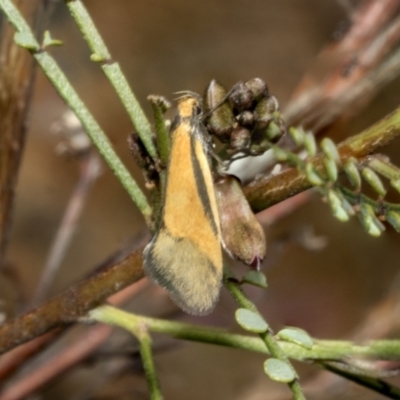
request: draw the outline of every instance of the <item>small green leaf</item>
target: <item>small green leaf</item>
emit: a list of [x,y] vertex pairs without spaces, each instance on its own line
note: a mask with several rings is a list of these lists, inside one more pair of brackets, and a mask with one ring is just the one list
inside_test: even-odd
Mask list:
[[390,183],[393,188],[398,192],[400,193],[400,180],[391,180]]
[[289,383],[293,381],[296,377],[296,374],[292,367],[286,363],[278,359],[270,358],[264,362],[264,370],[267,375],[273,380],[278,382]]
[[333,160],[338,164],[341,162],[339,153],[337,149],[336,145],[332,140],[328,138],[324,138],[321,142],[320,145],[323,151],[327,157]]
[[34,39],[30,33],[21,32],[17,32],[14,36],[14,40],[17,45],[21,47],[25,48],[29,50],[39,50],[39,45],[35,39]]
[[305,133],[302,127],[290,127],[289,130],[289,134],[292,139],[297,146],[303,145]]
[[382,232],[379,228],[374,222],[371,217],[363,215],[360,218],[361,221],[364,228],[368,234],[374,237],[378,237],[380,236]]
[[53,39],[49,31],[47,29],[44,33],[42,45],[43,49],[44,48],[51,46],[60,46],[64,43],[62,41],[55,39]]
[[299,328],[291,327],[287,327],[278,332],[277,336],[281,339],[298,345],[303,347],[309,350],[311,349],[313,345],[313,341],[311,337],[309,336],[307,332]]
[[364,228],[370,236],[379,237],[385,229],[385,227],[380,220],[376,217],[375,212],[372,206],[366,203],[361,203],[359,207],[360,211],[358,215],[361,222]]
[[279,126],[278,124],[273,121],[272,120],[269,124],[265,133],[266,138],[273,141],[282,136],[282,130]]
[[356,189],[360,189],[361,187],[361,178],[357,165],[357,161],[354,157],[350,157],[347,161],[344,166],[344,170],[347,175],[350,182]]
[[254,312],[243,308],[239,308],[241,309],[236,310],[235,315],[236,320],[241,327],[246,330],[251,332],[258,333],[262,333],[268,331],[268,325],[261,316]]
[[93,53],[90,57],[91,61],[97,62],[98,63],[102,63],[106,61],[107,59],[107,57],[101,54]]
[[338,176],[338,170],[336,162],[333,159],[329,158],[324,158],[323,162],[325,170],[327,174],[328,179],[332,182],[334,182],[337,180]]
[[246,273],[243,278],[243,282],[246,283],[263,288],[267,288],[267,280],[265,275],[262,272],[253,270]]
[[308,133],[306,133],[304,137],[304,146],[306,150],[308,155],[311,157],[315,156],[317,152],[317,145],[315,140],[315,136],[310,132]]
[[390,211],[386,212],[385,216],[387,220],[393,227],[397,232],[400,232],[400,214],[397,212],[393,211]]
[[332,189],[328,190],[328,194],[327,198],[333,214],[335,218],[342,222],[347,222],[349,219],[349,215],[347,211],[344,207],[341,199],[337,192],[336,192]]
[[325,183],[323,179],[321,177],[319,173],[312,163],[307,163],[306,166],[305,171],[307,179],[312,185],[319,186],[323,185]]
[[362,171],[362,175],[363,177],[369,184],[376,193],[381,196],[385,196],[387,191],[386,190],[380,178],[377,173],[370,168],[369,167],[365,167]]
[[287,161],[288,157],[288,153],[284,150],[276,146],[272,146],[273,154],[277,160],[282,162]]
[[342,206],[343,208],[349,216],[354,216],[356,213],[353,206],[349,203],[349,201],[344,197],[340,191],[337,193],[339,193],[342,201]]

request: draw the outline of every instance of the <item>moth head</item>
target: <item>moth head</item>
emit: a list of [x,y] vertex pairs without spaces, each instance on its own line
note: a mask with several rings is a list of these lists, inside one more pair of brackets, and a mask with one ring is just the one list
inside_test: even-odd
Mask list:
[[181,96],[175,99],[177,100],[181,115],[185,116],[189,116],[195,114],[196,116],[200,116],[202,112],[203,108],[203,103],[202,99],[200,95],[194,92],[190,91],[180,91],[175,93]]

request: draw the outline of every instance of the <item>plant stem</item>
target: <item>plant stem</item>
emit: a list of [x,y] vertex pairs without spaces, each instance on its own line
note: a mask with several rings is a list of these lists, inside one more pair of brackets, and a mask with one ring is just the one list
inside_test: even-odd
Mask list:
[[[287,356],[275,339],[270,328],[265,332],[259,334],[260,338],[262,339],[271,355],[272,356],[287,364],[294,372],[296,377],[293,381],[289,382],[288,385],[291,390],[295,400],[305,400],[305,397],[303,393],[296,373]],[[237,280],[233,276],[229,268],[225,265],[224,279],[225,285],[228,290],[236,301],[240,306],[256,313],[262,317],[258,311],[254,303],[251,302],[245,294]]]
[[139,349],[148,385],[151,398],[151,400],[162,400],[163,398],[159,381],[153,357],[151,344],[152,344],[150,335],[148,334],[146,329],[143,329],[140,335],[139,342]]
[[151,157],[155,160],[159,159],[152,138],[152,134],[150,124],[132,91],[127,80],[122,71],[118,63],[113,60],[103,40],[82,1],[78,0],[66,0],[67,7],[69,8],[71,14],[83,35],[83,36],[92,52],[92,60],[101,63],[101,68],[116,91],[120,99],[129,115],[134,126],[138,134]]
[[47,77],[67,104],[74,112],[84,127],[86,132],[98,150],[144,216],[149,225],[151,221],[152,210],[145,196],[125,166],[118,157],[106,135],[78,95],[54,59],[39,45],[34,36],[32,31],[22,16],[13,4],[11,0],[0,0],[0,7],[3,11],[10,22],[18,32],[24,35],[24,39],[29,43],[29,50]]
[[392,180],[400,180],[400,169],[396,166],[391,163],[386,159],[381,158],[372,156],[368,158],[368,164],[373,170],[386,177],[387,179]]
[[[145,325],[151,332],[166,334],[178,339],[214,344],[266,354],[270,354],[262,339],[254,336],[229,333],[225,329],[201,326],[173,321],[146,317],[133,314],[118,309],[110,313],[114,318],[118,318],[118,325],[130,330],[141,324]],[[365,345],[357,345],[349,341],[325,340],[313,339],[315,345],[309,350],[296,344],[280,340],[278,345],[288,357],[301,361],[335,360],[339,361],[345,358],[356,357],[373,360],[400,360],[400,340],[382,340],[372,341]],[[89,311],[89,319],[96,319],[99,313],[106,313],[111,306],[104,305]],[[102,322],[113,323],[113,319],[107,320]]]
[[[175,338],[180,339],[218,345],[266,354],[271,354],[265,344],[265,338],[230,333],[220,328],[204,327],[191,324],[140,316],[123,311],[110,306],[104,305],[90,311],[88,315],[89,319],[120,326],[130,331],[140,332],[141,327],[145,326],[147,330],[157,333],[167,334]],[[351,362],[352,358],[367,360],[400,360],[400,340],[382,340],[372,341],[365,345],[357,345],[349,341],[317,340],[313,338],[314,344],[311,350],[298,345],[281,340],[275,344],[286,356],[299,361],[314,361],[329,371],[342,375],[345,374],[331,363],[327,364],[324,360]],[[363,377],[353,373],[349,379],[384,394],[389,393],[399,394],[399,389],[373,376],[365,376],[369,372],[373,375],[375,371],[365,371]],[[243,304],[250,305],[245,299]]]
[[161,162],[164,166],[167,165],[168,159],[170,152],[170,141],[169,132],[164,115],[165,111],[170,107],[170,103],[162,96],[149,95],[147,99],[149,100],[152,106],[153,111],[154,125],[157,138],[157,144]]
[[368,388],[388,398],[397,400],[400,399],[400,389],[383,381],[382,380],[366,376],[358,375],[342,369],[338,368],[330,363],[323,363],[325,362],[319,364],[325,369],[336,374],[356,383],[360,385]]
[[63,216],[48,253],[46,261],[42,273],[31,302],[31,306],[36,306],[43,302],[48,296],[51,286],[63,260],[70,244],[85,206],[91,187],[99,176],[101,171],[101,162],[98,153],[91,150],[80,159],[80,175],[77,183],[70,197]]
[[133,334],[139,340],[139,348],[151,398],[151,400],[162,400],[163,398],[154,362],[151,346],[151,339],[148,333],[148,327],[144,321],[140,318],[111,306],[101,306],[89,312],[90,319],[112,325],[118,326],[127,330]]
[[395,211],[400,212],[400,204],[391,203],[386,201],[377,201],[372,199],[366,195],[359,193],[354,193],[354,191],[345,187],[341,185],[338,185],[338,188],[349,202],[353,205],[359,204],[361,201],[368,204],[372,206],[374,210],[378,214],[382,212],[382,209],[385,209],[386,211],[391,210]]
[[9,321],[0,326],[0,354],[60,326],[65,326],[76,321],[90,310],[116,292],[137,281],[143,278],[142,258],[143,248],[139,248],[124,259],[116,261],[113,265],[82,281],[72,286],[64,292],[59,294],[39,307]]

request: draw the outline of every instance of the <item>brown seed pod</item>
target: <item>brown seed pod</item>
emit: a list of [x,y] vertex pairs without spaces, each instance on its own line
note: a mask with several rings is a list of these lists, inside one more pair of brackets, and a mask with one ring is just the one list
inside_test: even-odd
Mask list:
[[239,151],[247,149],[249,147],[251,135],[249,130],[243,127],[236,127],[232,132],[230,140],[230,145],[234,153],[235,152],[239,152]]
[[205,114],[211,111],[211,115],[206,118],[205,124],[209,132],[218,137],[221,141],[225,142],[229,141],[231,133],[233,129],[235,120],[232,109],[227,98],[227,91],[225,87],[215,80],[212,80],[206,89],[204,97],[204,110]]
[[252,112],[250,111],[244,111],[242,112],[236,116],[236,119],[239,124],[240,125],[247,128],[252,129],[254,125],[254,116]]
[[250,89],[251,93],[252,91],[253,98],[256,102],[264,98],[268,97],[269,93],[268,88],[265,82],[260,78],[252,78],[245,83],[245,86]]
[[260,100],[257,104],[254,111],[254,117],[257,129],[265,128],[273,118],[275,112],[279,111],[279,104],[274,96],[270,96]]
[[242,82],[238,82],[233,89],[231,95],[230,93],[229,99],[233,108],[234,112],[240,113],[245,110],[251,110],[254,102],[253,92]]

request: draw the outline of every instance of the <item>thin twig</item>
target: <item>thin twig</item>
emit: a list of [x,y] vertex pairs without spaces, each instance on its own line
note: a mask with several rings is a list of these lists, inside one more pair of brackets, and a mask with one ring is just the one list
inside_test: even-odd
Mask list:
[[151,338],[147,331],[146,327],[142,327],[141,332],[135,336],[139,339],[139,349],[145,373],[150,395],[151,400],[162,400],[163,398],[159,381],[157,373],[155,366],[153,354],[152,349],[152,343]]
[[[96,319],[96,315],[108,308],[113,308],[113,314],[117,313],[118,320],[124,318],[123,326],[127,325],[131,326],[144,325],[152,332],[166,334],[178,339],[213,344],[265,354],[271,354],[265,344],[262,338],[254,336],[232,333],[225,329],[199,325],[143,316],[127,312],[108,305],[102,305],[88,313],[89,320]],[[301,361],[341,361],[347,359],[357,358],[367,360],[385,360],[392,361],[400,359],[400,340],[394,339],[373,340],[361,345],[345,340],[327,340],[313,339],[314,344],[311,349],[279,339],[279,346],[289,358]]]
[[[389,72],[387,62],[385,58],[397,46],[400,39],[400,17],[397,17],[392,23],[381,32],[379,36],[370,43],[367,48],[358,55],[354,66],[352,66],[350,75],[334,76],[332,82],[327,83],[317,99],[319,107],[311,106],[307,114],[302,117],[301,122],[303,126],[316,132],[318,132],[336,120],[342,115],[346,115],[350,111],[354,116],[360,108],[365,106],[378,91],[382,86],[395,79],[400,73],[400,68],[393,68],[393,61]],[[392,54],[389,58],[393,58]]]
[[[285,118],[289,125],[305,124],[305,119],[309,121],[306,127],[315,131],[317,124],[321,129],[322,125],[317,116],[324,117],[326,122],[332,122],[332,118],[327,118],[325,113],[330,113],[331,105],[336,110],[341,97],[352,91],[353,85],[364,78],[373,68],[382,61],[386,51],[377,51],[377,44],[381,40],[379,48],[387,50],[394,47],[397,42],[388,35],[386,41],[380,39],[386,35],[380,33],[386,29],[388,22],[399,9],[400,3],[396,0],[384,0],[377,2],[373,0],[361,1],[352,15],[350,26],[340,39],[325,47],[315,61],[315,66],[309,69],[293,94],[284,112]],[[364,53],[369,51],[371,46],[375,48],[375,58],[369,59],[368,66],[358,61],[358,57],[362,58]],[[320,71],[321,65],[326,72],[323,76],[314,73]],[[343,103],[340,109],[344,111],[347,104]],[[319,113],[313,117],[309,116],[315,111]],[[327,69],[327,65],[331,67]]]
[[[79,338],[75,340],[64,349],[50,358],[46,359],[42,365],[36,366],[34,370],[29,371],[14,382],[0,394],[0,400],[11,400],[24,399],[64,373],[86,359],[106,341],[110,337],[112,330],[111,326],[101,325],[96,325],[79,334]],[[122,305],[141,293],[148,285],[148,280],[143,280],[110,297],[109,302],[115,306]]]
[[56,357],[45,364],[32,371],[25,376],[23,376],[1,392],[0,397],[1,400],[14,400],[26,398],[33,393],[55,378],[59,376],[61,372],[66,372],[70,368],[74,366],[78,357],[80,359],[86,357],[92,353],[93,349],[104,343],[104,342],[110,335],[112,331],[112,327],[105,325],[90,328],[87,332],[82,333],[82,340],[75,341],[73,345],[68,345],[68,352],[63,352],[61,357]]
[[[362,354],[358,354],[361,360],[373,359],[378,352],[381,345],[386,348],[385,352],[389,357],[392,353],[394,357],[397,350],[397,346],[393,346],[386,347],[385,343],[389,344],[391,340],[380,340],[381,338],[398,336],[400,325],[397,317],[400,304],[400,276],[398,273],[389,290],[379,302],[366,314],[366,318],[361,322],[360,326],[356,327],[351,337],[352,341],[366,343],[369,349],[375,348],[376,354],[371,353],[363,358]],[[317,398],[321,396],[325,398],[325,394],[330,392],[331,388],[336,388],[340,385],[340,391],[346,392],[349,381],[341,379],[336,375],[328,375],[321,373],[308,382],[307,386],[311,390],[315,390]],[[382,354],[375,359],[382,357],[382,361],[386,357]],[[376,383],[378,388],[381,383]],[[356,383],[362,384],[361,381]]]
[[90,320],[92,320],[121,327],[132,333],[139,340],[139,348],[148,385],[151,398],[151,400],[162,400],[163,398],[157,373],[155,367],[151,346],[151,340],[146,323],[139,320],[135,317],[131,318],[130,314],[113,307],[107,306],[103,306],[91,311],[89,315]]
[[0,327],[0,354],[20,344],[24,343],[57,327],[65,326],[75,321],[90,310],[98,305],[112,294],[139,280],[143,277],[142,260],[143,247],[134,252],[122,261],[103,271],[71,287],[67,290],[35,309],[1,326]]
[[11,377],[15,371],[22,365],[45,348],[56,338],[65,330],[63,328],[59,328],[51,331],[41,336],[39,336],[29,342],[17,347],[13,349],[7,353],[0,356],[0,382],[5,382],[6,378]]
[[100,63],[103,71],[115,89],[131,120],[138,134],[151,157],[155,160],[158,158],[156,149],[152,139],[152,133],[149,122],[146,117],[144,112],[130,88],[128,83],[118,63],[113,60],[105,44],[94,23],[81,0],[65,0],[66,4],[83,35],[92,52],[92,60]]
[[325,369],[347,379],[356,383],[362,386],[372,390],[388,398],[398,400],[400,399],[400,389],[380,379],[375,378],[352,373],[353,372],[348,371],[338,368],[335,364],[327,362],[323,362],[319,364]]
[[101,172],[101,165],[99,157],[96,153],[91,152],[81,160],[80,171],[80,177],[73,191],[66,208],[59,228],[51,246],[40,280],[32,300],[32,305],[35,306],[41,303],[47,296],[52,283],[60,265],[70,244],[86,202],[91,187]]
[[[0,66],[0,156],[1,163],[0,175],[0,269],[4,267],[6,247],[9,239],[13,209],[14,192],[21,158],[24,147],[26,129],[25,120],[27,112],[29,108],[35,64],[28,54],[21,49],[15,52],[14,35],[13,28],[2,23],[1,30],[0,49],[1,53]],[[41,0],[33,0],[29,2],[19,0],[17,1],[30,23],[43,16]]]

